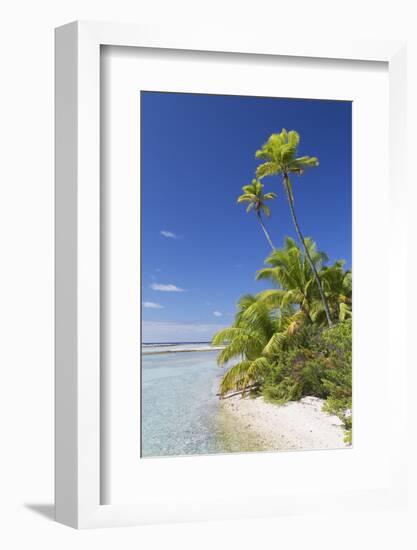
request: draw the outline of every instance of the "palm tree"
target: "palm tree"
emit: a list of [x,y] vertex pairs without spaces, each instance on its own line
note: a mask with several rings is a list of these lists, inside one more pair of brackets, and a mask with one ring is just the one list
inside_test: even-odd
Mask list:
[[237,360],[228,370],[223,377],[220,384],[220,393],[221,397],[233,390],[241,391],[243,396],[248,389],[261,385],[266,375],[274,362],[274,357],[286,344],[290,342],[295,334],[309,321],[303,311],[294,309],[290,304],[271,305],[260,293],[258,296],[246,295],[241,298],[238,305],[238,311],[233,325],[216,333],[213,338],[212,345],[226,345],[217,358],[218,366],[228,365],[230,361]]
[[262,219],[262,211],[268,218],[270,215],[270,209],[265,203],[265,201],[274,199],[277,195],[272,192],[264,194],[263,189],[264,185],[257,179],[253,179],[251,184],[245,185],[242,189],[244,193],[237,198],[237,203],[242,203],[247,202],[249,203],[245,212],[249,212],[253,209],[257,216],[267,240],[273,251],[276,250]]
[[281,175],[283,179],[284,188],[287,196],[290,208],[292,219],[300,242],[304,248],[307,259],[313,272],[314,277],[323,305],[328,325],[331,327],[332,323],[329,306],[316,268],[311,258],[295,212],[294,199],[290,178],[290,174],[302,175],[305,169],[318,166],[320,161],[315,157],[303,156],[297,157],[297,150],[300,140],[299,134],[294,130],[287,132],[284,128],[280,133],[272,134],[262,148],[256,152],[256,157],[266,161],[257,168],[256,174],[257,178],[261,179],[266,176]]
[[220,366],[226,366],[231,360],[238,359],[237,363],[231,366],[222,379],[220,385],[220,395],[222,396],[233,390],[239,390],[245,393],[246,389],[260,382],[270,366],[268,357],[263,354],[263,350],[276,330],[276,323],[270,309],[265,303],[260,303],[254,295],[245,295],[240,299],[234,324],[230,327],[219,331],[212,340],[213,345],[227,344],[216,360]]
[[[283,248],[273,252],[264,262],[269,266],[258,271],[256,276],[256,280],[270,280],[280,288],[262,291],[258,296],[272,307],[283,307],[290,303],[299,307],[309,321],[313,321],[312,313],[313,307],[320,298],[315,286],[313,272],[306,255],[292,238],[286,237]],[[305,243],[310,259],[317,271],[320,271],[328,260],[326,254],[317,250],[315,242],[311,238],[306,238]]]
[[[324,267],[320,273],[322,284],[326,294],[333,319],[337,319],[343,321],[352,316],[352,274],[350,270],[344,270],[344,260],[338,260],[332,266]],[[320,321],[320,315],[324,314],[323,308],[321,303],[317,303],[315,312],[313,313],[315,320]]]

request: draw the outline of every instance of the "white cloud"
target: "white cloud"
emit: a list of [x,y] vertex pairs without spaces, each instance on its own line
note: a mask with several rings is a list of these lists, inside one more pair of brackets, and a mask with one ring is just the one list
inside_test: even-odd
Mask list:
[[177,239],[180,238],[179,236],[174,233],[170,231],[165,230],[161,230],[160,233],[163,236],[167,238]]
[[216,311],[213,312],[213,315],[216,317],[221,317],[222,315],[222,313],[221,312],[216,310]]
[[199,324],[168,322],[164,322],[142,321],[142,342],[175,342],[204,341],[210,341],[215,333],[225,328],[225,325],[217,324]]
[[173,292],[184,292],[184,289],[178,287],[172,284],[167,284],[151,283],[150,288],[156,291]]
[[144,308],[157,309],[162,309],[163,307],[163,306],[157,303],[145,301],[144,303],[143,301],[143,306]]

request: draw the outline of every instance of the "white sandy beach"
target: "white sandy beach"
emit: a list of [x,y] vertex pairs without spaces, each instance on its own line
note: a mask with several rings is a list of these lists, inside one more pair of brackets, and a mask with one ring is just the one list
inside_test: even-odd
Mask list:
[[328,414],[322,411],[323,400],[315,397],[305,397],[298,401],[280,405],[265,402],[263,397],[252,398],[248,397],[243,398],[239,395],[221,400],[221,406],[235,416],[241,422],[243,427],[256,433],[263,441],[268,450],[299,450],[344,448],[348,446],[344,441],[344,435],[339,418]]

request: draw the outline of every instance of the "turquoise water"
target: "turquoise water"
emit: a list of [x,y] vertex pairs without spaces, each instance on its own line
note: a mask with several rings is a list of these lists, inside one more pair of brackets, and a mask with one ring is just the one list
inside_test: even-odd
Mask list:
[[247,433],[231,415],[223,409],[217,395],[219,382],[224,370],[216,365],[217,350],[200,352],[183,352],[155,355],[142,354],[142,397],[141,456],[147,457],[239,452],[261,450],[261,446],[255,434]]

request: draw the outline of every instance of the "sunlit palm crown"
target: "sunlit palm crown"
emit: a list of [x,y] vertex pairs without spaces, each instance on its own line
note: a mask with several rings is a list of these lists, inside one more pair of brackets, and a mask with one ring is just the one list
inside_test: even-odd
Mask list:
[[297,158],[297,151],[300,140],[299,134],[294,130],[287,132],[284,128],[280,133],[272,134],[262,148],[256,152],[256,158],[267,161],[257,167],[256,175],[258,179],[266,176],[295,173],[300,176],[305,169],[318,166],[319,162],[316,157],[302,156]]
[[[286,238],[284,247],[272,253],[266,260],[267,267],[258,271],[256,278],[260,280],[269,280],[279,288],[260,292],[257,296],[271,307],[281,307],[291,304],[297,305],[305,314],[308,319],[319,324],[325,324],[325,312],[317,288],[314,282],[313,272],[304,252],[292,238]],[[311,259],[320,275],[325,293],[330,305],[332,317],[341,321],[347,317],[351,316],[351,306],[352,284],[351,272],[343,269],[344,261],[337,261],[331,266],[326,266],[328,259],[326,254],[317,250],[315,242],[310,238],[306,238],[305,243]]]
[[[275,251],[264,262],[269,266],[258,271],[256,276],[257,280],[269,280],[277,286],[279,290],[272,289],[260,293],[259,297],[264,300],[272,307],[281,307],[290,304],[296,304],[308,315],[313,301],[320,299],[314,282],[313,273],[305,254],[297,244],[294,239],[287,237],[283,248]],[[316,250],[316,245],[312,239],[306,237],[305,244],[316,268],[319,272],[328,260],[327,254]]]
[[270,217],[270,210],[268,206],[266,206],[265,201],[269,200],[273,200],[277,196],[275,192],[263,193],[264,186],[258,179],[253,179],[251,183],[242,187],[243,194],[238,197],[237,203],[249,203],[247,207],[246,211],[249,212],[254,209],[256,213],[263,211],[266,216]]

